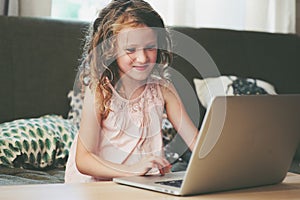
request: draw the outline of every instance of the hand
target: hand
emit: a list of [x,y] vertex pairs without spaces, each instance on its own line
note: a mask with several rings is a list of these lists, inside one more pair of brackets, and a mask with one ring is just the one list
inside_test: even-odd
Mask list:
[[149,155],[147,156],[146,156],[137,163],[129,167],[130,172],[134,174],[135,175],[145,175],[152,169],[157,168],[162,176],[163,175],[166,173],[170,172],[172,166],[170,164],[166,159],[160,156]]

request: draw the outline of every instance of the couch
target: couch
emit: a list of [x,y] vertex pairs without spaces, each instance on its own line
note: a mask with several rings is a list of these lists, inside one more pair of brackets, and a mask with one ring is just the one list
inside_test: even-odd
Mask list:
[[[54,137],[56,152],[50,157],[56,159],[49,162],[49,157],[43,158],[41,154],[35,161],[36,166],[28,164],[31,157],[27,158],[27,164],[21,163],[23,157],[13,162],[13,167],[0,167],[0,173],[10,177],[0,177],[0,183],[9,184],[63,182],[63,167],[68,155],[62,153],[68,146],[62,142],[72,142],[67,137],[73,137],[76,131],[70,125],[66,126],[71,107],[70,100],[67,96],[73,88],[84,40],[85,33],[88,28],[88,22],[60,20],[41,18],[11,17],[0,16],[0,121],[3,125],[8,122],[21,122],[26,125],[31,125],[28,119],[35,121],[34,126],[40,126],[33,130],[40,130],[36,135],[32,130],[29,135],[42,136],[41,128],[51,129],[42,125],[54,119],[53,134],[63,130],[65,131],[63,136]],[[200,127],[206,109],[196,97],[191,101],[191,95],[197,96],[195,91],[194,78],[203,78],[221,75],[233,75],[239,77],[260,79],[272,84],[278,93],[300,93],[300,82],[298,78],[300,71],[300,37],[294,34],[280,34],[207,28],[169,27],[175,38],[178,32],[190,37],[188,41],[194,41],[202,47],[203,54],[208,60],[203,60],[204,64],[217,66],[218,73],[200,73],[196,66],[178,52],[175,52],[171,75],[188,112],[196,125]],[[290,171],[299,173],[300,153],[298,149],[295,155]],[[191,94],[187,92],[178,82],[182,77],[192,90]],[[175,39],[174,49],[186,45],[184,40]],[[197,57],[197,49],[187,46],[186,51]],[[27,174],[16,179],[12,177],[23,173]],[[4,127],[0,125],[0,130],[3,137]],[[21,126],[25,133],[28,127]],[[29,170],[21,173],[22,168]],[[62,149],[57,150],[57,143]],[[60,123],[59,129],[55,126]],[[28,174],[35,174],[30,177]],[[178,145],[182,145],[179,140]]]

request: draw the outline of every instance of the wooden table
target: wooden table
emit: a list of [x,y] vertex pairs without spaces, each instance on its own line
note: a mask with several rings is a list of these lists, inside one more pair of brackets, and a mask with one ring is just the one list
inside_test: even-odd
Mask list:
[[241,199],[246,200],[260,199],[264,200],[269,199],[275,200],[290,199],[288,200],[296,199],[300,199],[300,175],[296,174],[288,173],[286,179],[281,183],[276,185],[260,187],[255,188],[208,194],[184,197],[179,197],[135,188],[117,184],[112,182],[103,182],[79,184],[55,184],[33,185],[11,186],[0,186],[0,200],[18,200],[22,199],[27,200],[49,200],[47,199],[56,200],[101,200],[119,199],[121,200],[125,199],[134,200],[142,200],[153,199],[158,200],[203,199],[225,199],[232,200],[236,199],[241,200]]

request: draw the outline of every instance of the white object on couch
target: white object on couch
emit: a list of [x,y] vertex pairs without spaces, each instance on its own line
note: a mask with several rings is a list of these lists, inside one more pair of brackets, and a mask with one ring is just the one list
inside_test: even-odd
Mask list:
[[[251,78],[242,78],[242,79],[236,76],[232,75],[230,76],[225,76],[213,77],[202,79],[196,79],[198,78],[193,79],[197,95],[202,105],[206,108],[216,96],[221,96],[240,95],[244,95],[246,94],[239,93],[239,88],[235,88],[233,84],[238,80],[245,81],[249,84],[254,86],[259,89],[257,93],[255,94],[262,94],[263,91],[267,94],[273,95],[277,94],[273,85],[265,81],[257,79]],[[237,89],[237,91],[235,90],[233,89]]]

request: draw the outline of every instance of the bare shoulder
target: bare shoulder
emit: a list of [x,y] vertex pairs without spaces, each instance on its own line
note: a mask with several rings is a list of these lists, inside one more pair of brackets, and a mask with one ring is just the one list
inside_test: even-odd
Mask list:
[[163,96],[165,100],[165,101],[176,98],[178,96],[177,93],[176,89],[172,82],[168,81],[161,80],[159,85]]
[[97,97],[96,99],[97,91],[93,89],[95,88],[90,87],[86,87],[85,89],[85,93],[84,98],[82,112],[83,110],[82,116],[88,117],[92,116],[95,117],[95,115],[97,119],[101,121],[98,106]]

